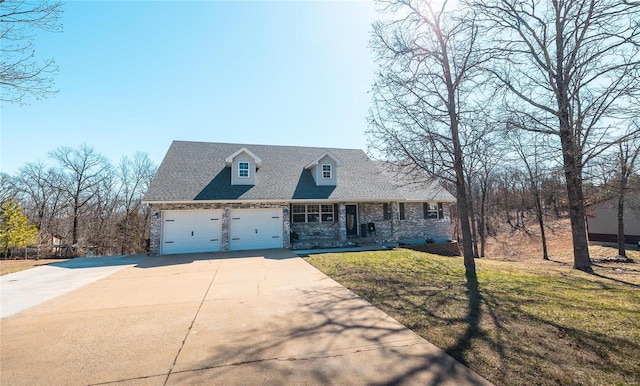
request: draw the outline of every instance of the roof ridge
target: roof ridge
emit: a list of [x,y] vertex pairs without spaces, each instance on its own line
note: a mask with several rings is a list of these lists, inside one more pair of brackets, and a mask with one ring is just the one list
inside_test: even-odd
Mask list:
[[360,151],[364,152],[364,150],[356,148],[329,147],[323,146],[312,146],[290,145],[282,145],[264,144],[252,143],[254,144],[246,143],[224,142],[201,141],[189,140],[173,140],[172,143],[196,143],[216,145],[220,145],[247,146],[271,147],[274,148],[290,148],[307,149],[328,150],[345,150]]

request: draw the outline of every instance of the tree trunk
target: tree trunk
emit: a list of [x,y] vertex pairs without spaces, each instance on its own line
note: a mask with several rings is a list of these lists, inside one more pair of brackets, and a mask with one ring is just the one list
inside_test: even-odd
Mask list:
[[536,207],[537,217],[540,229],[542,246],[543,256],[543,260],[549,260],[544,224],[542,205],[539,191],[538,191],[537,187],[534,187],[534,192],[536,203]]
[[624,222],[624,189],[620,189],[622,190],[618,193],[617,214],[617,221],[618,229],[617,233],[618,251],[619,256],[626,257],[625,237]]
[[464,182],[460,183],[456,183],[456,194],[457,198],[461,232],[462,236],[463,252],[464,264],[467,272],[475,272],[475,263],[473,253],[471,231],[467,201],[467,196]]
[[79,209],[76,204],[75,206],[74,204],[73,222],[72,231],[72,244],[74,245],[78,243],[77,228],[78,230],[78,215]]
[[589,255],[588,244],[586,232],[585,218],[584,197],[582,188],[581,169],[578,163],[580,162],[579,158],[576,154],[576,147],[567,124],[562,126],[560,132],[560,137],[563,149],[563,157],[569,205],[569,215],[571,224],[574,258],[574,268],[587,272],[592,272],[591,263]]
[[456,178],[456,191],[458,214],[462,236],[463,246],[463,258],[465,267],[467,274],[475,273],[475,263],[472,244],[472,235],[470,223],[469,205],[466,188],[464,173],[464,166],[462,158],[462,149],[459,136],[457,115],[453,108],[456,104],[453,90],[450,81],[450,77],[448,77],[449,99],[449,110],[454,156],[454,170]]
[[559,134],[563,156],[563,166],[566,180],[569,209],[569,215],[571,224],[574,258],[574,268],[587,272],[592,272],[587,240],[582,175],[582,150],[579,146],[575,133],[575,129],[570,122],[570,107],[567,75],[564,67],[565,51],[565,43],[563,39],[562,20],[556,18],[556,71],[555,78],[557,91],[556,95],[558,107]]
[[486,185],[482,189],[481,200],[480,215],[479,226],[480,248],[480,257],[485,258],[486,229],[486,195],[487,197],[486,190]]
[[469,190],[471,197],[469,200],[469,214],[471,224],[472,244],[473,250],[473,254],[474,258],[479,256],[478,250],[477,233],[478,235],[477,228],[477,222],[473,203],[474,199],[474,195],[472,190],[469,186]]

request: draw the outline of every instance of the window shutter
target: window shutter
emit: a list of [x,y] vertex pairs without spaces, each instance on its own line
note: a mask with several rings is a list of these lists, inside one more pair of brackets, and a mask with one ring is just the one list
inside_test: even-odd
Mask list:
[[383,220],[390,220],[390,216],[389,205],[388,203],[383,203]]
[[289,220],[290,224],[293,223],[293,204],[290,204],[289,207]]
[[334,204],[334,212],[333,219],[334,217],[334,222],[338,222],[339,212],[339,204],[335,203]]
[[399,203],[399,219],[401,220],[405,220],[405,204],[403,203]]
[[423,217],[424,219],[428,219],[429,217],[429,203],[425,202],[423,204]]
[[443,219],[444,217],[443,208],[443,204],[442,202],[438,202],[437,206],[438,208],[438,219]]

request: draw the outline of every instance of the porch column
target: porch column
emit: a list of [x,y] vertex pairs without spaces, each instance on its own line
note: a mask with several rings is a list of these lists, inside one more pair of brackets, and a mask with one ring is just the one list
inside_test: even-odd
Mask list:
[[344,203],[339,203],[338,208],[339,214],[338,212],[339,234],[339,240],[341,244],[343,244],[347,242],[346,228],[346,208]]
[[162,213],[160,208],[151,207],[150,224],[150,255],[155,256],[159,255],[161,251],[161,244],[162,222]]
[[392,235],[394,242],[398,243],[399,237],[399,203],[397,202],[392,202],[391,204],[390,202],[391,214],[391,223]]

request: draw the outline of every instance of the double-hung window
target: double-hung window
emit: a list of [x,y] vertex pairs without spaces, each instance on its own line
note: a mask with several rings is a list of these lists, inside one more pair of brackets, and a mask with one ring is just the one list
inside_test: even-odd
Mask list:
[[332,165],[330,164],[323,164],[322,167],[322,178],[325,179],[331,179],[332,177]]
[[248,178],[249,176],[249,163],[247,162],[239,162],[238,165],[238,176],[242,178]]
[[292,213],[292,223],[311,223],[330,222],[334,222],[334,204],[293,204],[291,209]]
[[428,203],[424,202],[423,205],[423,209],[424,219],[444,219],[443,207],[443,203],[440,202],[436,204],[432,203]]

